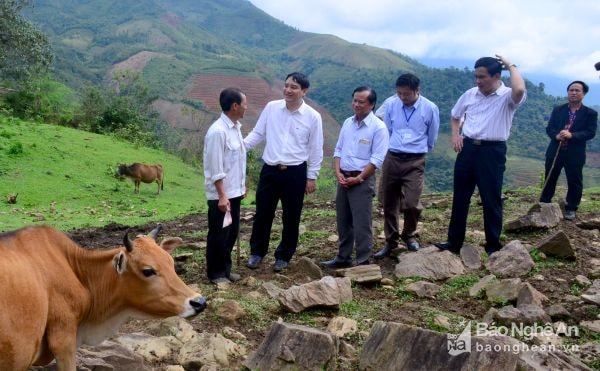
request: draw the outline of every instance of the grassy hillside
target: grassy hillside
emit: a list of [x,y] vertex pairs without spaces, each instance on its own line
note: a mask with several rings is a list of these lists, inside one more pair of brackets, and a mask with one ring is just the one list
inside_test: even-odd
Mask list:
[[[91,226],[100,226],[112,223],[135,225],[158,220],[166,220],[205,209],[206,205],[200,169],[189,166],[176,157],[157,150],[145,148],[136,148],[132,145],[109,137],[57,126],[27,122],[0,115],[0,231],[5,231],[31,224],[47,223],[63,230]],[[133,162],[161,163],[165,169],[164,190],[157,196],[157,183],[140,185],[140,194],[133,194],[133,182],[117,179],[114,175],[117,164]],[[17,204],[7,204],[6,195],[18,193]]]

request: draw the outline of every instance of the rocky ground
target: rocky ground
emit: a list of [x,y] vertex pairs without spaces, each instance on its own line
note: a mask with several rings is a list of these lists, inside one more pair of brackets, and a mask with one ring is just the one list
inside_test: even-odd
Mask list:
[[[519,252],[511,253],[504,263],[491,261],[481,247],[484,240],[481,206],[474,197],[470,212],[467,242],[474,250],[477,262],[469,269],[455,256],[441,258],[443,254],[431,248],[432,259],[413,263],[414,256],[426,256],[427,247],[438,241],[444,240],[450,213],[451,197],[446,195],[428,195],[423,198],[425,208],[419,228],[419,239],[426,252],[414,253],[401,249],[397,258],[386,258],[373,267],[382,276],[366,283],[357,283],[354,277],[351,289],[352,299],[332,306],[325,304],[292,313],[276,300],[281,291],[320,279],[318,269],[310,265],[310,260],[317,263],[334,257],[337,251],[334,203],[307,199],[301,229],[300,245],[289,269],[277,275],[271,270],[273,247],[263,263],[256,271],[245,268],[253,211],[252,206],[242,209],[241,255],[234,251],[234,269],[245,279],[229,286],[219,287],[210,284],[205,276],[204,249],[206,242],[207,223],[205,215],[190,215],[178,220],[163,222],[163,235],[183,237],[186,245],[175,253],[182,256],[177,268],[187,284],[196,285],[210,301],[206,312],[189,321],[197,334],[218,334],[231,342],[224,358],[211,361],[215,369],[240,369],[253,352],[257,350],[276,321],[307,326],[320,330],[335,329],[331,323],[340,320],[344,323],[338,326],[341,345],[335,361],[340,369],[356,369],[369,364],[361,350],[369,340],[369,334],[377,321],[396,322],[445,333],[461,333],[467,321],[491,321],[505,323],[521,321],[563,323],[567,326],[579,326],[579,337],[562,337],[562,343],[584,346],[584,351],[574,352],[572,356],[583,361],[591,368],[600,369],[600,298],[600,280],[590,288],[600,274],[600,219],[591,206],[599,199],[598,195],[587,195],[588,212],[580,212],[576,221],[557,220],[556,225],[546,228],[527,228],[512,232],[505,232],[504,244],[518,239],[516,251],[526,251],[524,257],[518,257]],[[72,238],[87,248],[119,245],[127,226],[110,225],[103,229],[81,230],[71,233]],[[507,192],[505,204],[505,222],[525,215],[538,197],[534,190]],[[146,365],[155,369],[167,369],[168,365],[184,364],[188,369],[210,369],[210,362],[182,363],[176,354],[168,353],[162,358],[146,356]],[[561,231],[567,236],[559,244],[572,246],[575,258],[556,257],[555,252],[542,252],[542,246]],[[158,321],[131,321],[122,328],[122,333],[142,332],[152,335],[160,335]],[[498,293],[490,286],[474,293],[473,286],[490,273],[495,274],[496,287],[512,287],[514,293]],[[377,249],[383,245],[383,221],[381,208],[374,208],[374,225]],[[428,267],[449,266],[448,259],[458,259],[462,272],[427,273]],[[278,242],[280,227],[278,213],[272,238],[273,246]],[[146,233],[156,225],[134,227],[135,232]],[[523,309],[525,304],[533,305],[542,311]],[[336,271],[324,269],[322,274],[336,276]],[[424,270],[410,270],[420,264]],[[403,263],[410,262],[406,268],[397,268]]]

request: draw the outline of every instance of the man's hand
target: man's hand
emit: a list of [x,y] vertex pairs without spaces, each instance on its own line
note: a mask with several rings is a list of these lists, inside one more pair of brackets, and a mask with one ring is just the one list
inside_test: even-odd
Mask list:
[[557,134],[556,138],[557,140],[562,141],[567,140],[572,138],[572,133],[567,130],[562,130]]
[[230,204],[229,199],[225,197],[221,197],[220,199],[219,197],[218,207],[220,211],[224,213],[228,211],[230,211]]
[[504,70],[508,70],[512,64],[509,60],[504,57],[500,55],[496,54],[496,58],[499,60],[502,65],[502,67]]
[[307,179],[307,181],[305,189],[305,193],[308,194],[313,193],[316,189],[316,181],[313,179]]
[[452,135],[452,144],[453,148],[457,154],[458,153],[461,152],[463,147],[463,137],[459,135]]

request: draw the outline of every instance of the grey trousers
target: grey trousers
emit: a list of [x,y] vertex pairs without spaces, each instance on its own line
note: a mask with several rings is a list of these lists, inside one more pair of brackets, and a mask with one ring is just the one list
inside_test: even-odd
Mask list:
[[350,188],[345,188],[338,185],[336,197],[336,203],[337,225],[339,240],[339,251],[336,260],[340,262],[351,263],[353,247],[356,246],[356,262],[361,263],[369,259],[371,254],[373,245],[372,226],[372,201],[375,194],[375,176],[371,176],[362,183]]

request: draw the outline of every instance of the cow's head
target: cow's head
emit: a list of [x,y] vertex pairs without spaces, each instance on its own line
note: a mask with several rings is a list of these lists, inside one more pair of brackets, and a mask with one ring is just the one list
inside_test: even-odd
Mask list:
[[127,165],[123,164],[119,164],[117,170],[117,175],[122,177],[123,176],[127,175],[128,171],[127,172],[128,168]]
[[113,260],[113,265],[121,278],[121,289],[125,290],[126,299],[131,308],[151,316],[164,317],[176,315],[183,317],[190,317],[203,311],[206,307],[206,300],[183,282],[177,275],[174,268],[174,260],[169,253],[183,242],[180,238],[167,238],[158,246],[155,239],[161,228],[160,225],[146,236],[138,236],[133,242],[126,233],[124,240],[125,249],[118,253]]

